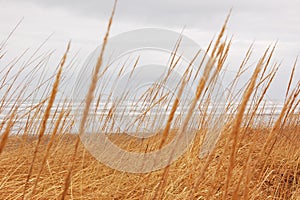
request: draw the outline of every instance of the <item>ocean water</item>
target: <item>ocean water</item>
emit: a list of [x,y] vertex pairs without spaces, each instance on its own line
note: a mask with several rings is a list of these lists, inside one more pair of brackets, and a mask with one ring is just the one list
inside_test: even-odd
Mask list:
[[[86,130],[101,130],[104,132],[124,132],[129,131],[133,132],[137,131],[146,132],[151,132],[164,128],[171,110],[171,105],[167,106],[153,106],[145,104],[132,102],[123,102],[122,105],[115,106],[113,103],[99,103],[98,105],[94,104],[90,107],[90,116],[89,114]],[[43,107],[38,106],[38,101],[28,101],[19,104],[14,120],[13,118],[14,124],[10,134],[23,134],[25,130],[33,134],[37,133],[43,118],[46,103]],[[78,129],[84,107],[82,104],[78,103],[68,104],[67,106],[62,103],[55,103],[52,107],[47,123],[47,128],[46,133],[50,133],[53,129],[59,113],[63,110],[69,110],[69,115],[64,117],[65,125],[64,131],[71,133],[76,133]],[[219,116],[220,114],[228,116],[234,116],[238,104],[233,104],[231,111],[225,111],[225,105],[218,104],[218,105],[203,106],[197,105],[197,109],[195,109],[189,126],[196,129],[200,128],[198,125],[202,118],[205,111],[213,116]],[[259,126],[273,123],[279,115],[283,107],[283,103],[271,103],[271,102],[259,107],[253,122]],[[1,133],[5,129],[9,118],[14,108],[16,102],[8,102],[3,104],[0,114]],[[174,115],[174,122],[173,126],[180,126],[183,122],[190,107],[182,107],[177,109]],[[295,112],[299,120],[300,107]],[[113,128],[111,128],[109,124],[113,124]],[[248,112],[246,109],[245,114]]]

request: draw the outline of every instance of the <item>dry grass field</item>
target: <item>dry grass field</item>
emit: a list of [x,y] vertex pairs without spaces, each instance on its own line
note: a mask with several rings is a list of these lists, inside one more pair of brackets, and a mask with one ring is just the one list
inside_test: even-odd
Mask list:
[[[224,194],[230,155],[230,147],[226,145],[226,135],[220,139],[207,167],[206,165],[207,159],[198,159],[196,149],[192,149],[169,167],[168,177],[164,176],[164,169],[147,174],[131,174],[114,170],[100,163],[93,157],[80,144],[74,164],[70,186],[66,198],[71,199],[188,199],[222,199]],[[299,164],[300,155],[299,144],[299,126],[292,129],[285,129],[280,135],[269,156],[265,154],[259,157],[268,129],[250,129],[245,132],[246,135],[238,150],[228,189],[227,199],[299,199],[300,195],[299,183],[300,179]],[[54,139],[53,146],[46,162],[34,195],[31,194],[47,145],[47,141],[42,141],[29,182],[25,198],[42,199],[55,199],[60,198],[65,184],[65,179],[71,160],[76,136],[67,134]],[[20,199],[23,194],[24,185],[36,143],[34,139],[29,139],[25,141],[19,137],[10,137],[7,146],[1,157],[1,199]],[[165,182],[164,188],[160,185],[163,178]]]
[[[1,66],[0,73],[0,113],[2,117],[0,127],[0,199],[192,199],[300,199],[300,114],[299,103],[300,81],[294,79],[295,64],[289,78],[284,103],[277,114],[275,106],[267,120],[261,120],[259,113],[264,111],[266,94],[280,66],[275,62],[271,62],[275,47],[269,47],[254,66],[247,63],[253,49],[250,47],[235,77],[227,88],[232,95],[226,96],[226,113],[225,124],[215,148],[206,156],[199,158],[198,154],[210,122],[209,113],[205,111],[194,140],[186,153],[168,167],[148,173],[129,173],[115,170],[99,162],[84,147],[79,137],[84,131],[88,122],[88,114],[95,99],[94,95],[102,65],[102,61],[112,21],[111,17],[100,55],[90,80],[90,86],[84,102],[84,110],[79,115],[81,119],[78,134],[71,134],[74,124],[72,103],[68,99],[62,100],[63,106],[59,106],[55,103],[60,84],[65,84],[63,77],[70,44],[62,58],[60,64],[52,77],[46,80],[41,77],[35,88],[30,94],[27,90],[33,78],[44,67],[43,57],[37,58],[36,66],[33,71],[27,71],[32,62],[23,63],[16,71],[18,60],[14,60],[7,66]],[[214,81],[221,73],[230,50],[231,40],[224,36],[227,20],[221,31],[205,52],[210,58],[197,84],[197,91],[190,107],[191,112],[196,109],[196,103],[209,104],[210,88],[215,86]],[[162,128],[159,134],[147,139],[136,139],[124,134],[111,134],[107,131],[108,136],[114,143],[128,151],[145,152],[156,150],[169,143],[176,132],[183,133],[192,115],[188,115],[176,131],[168,124]],[[252,71],[252,75],[246,85],[240,86],[239,79],[245,71]],[[42,93],[38,100],[30,103],[25,112],[22,107],[25,102]],[[6,56],[4,40],[0,47],[0,62]],[[180,83],[183,88],[190,76],[188,70]],[[177,105],[175,101],[172,110],[168,117],[171,124]],[[110,120],[113,115],[113,109],[109,114],[103,120]],[[155,87],[149,92],[160,91],[160,87]],[[16,126],[23,119],[23,126]],[[182,96],[178,90],[178,100]]]

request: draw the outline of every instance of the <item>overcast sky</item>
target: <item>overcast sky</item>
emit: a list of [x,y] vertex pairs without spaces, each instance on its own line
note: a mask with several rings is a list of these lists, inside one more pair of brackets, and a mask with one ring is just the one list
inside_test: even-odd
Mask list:
[[[271,99],[282,99],[286,87],[289,74],[295,58],[300,52],[300,1],[296,0],[281,1],[277,0],[228,1],[220,0],[212,0],[208,1],[200,0],[143,0],[119,0],[112,28],[111,35],[115,35],[133,29],[151,27],[165,28],[177,31],[181,31],[185,27],[184,34],[192,39],[205,49],[213,36],[218,33],[230,8],[234,8],[225,34],[235,37],[228,61],[229,69],[234,72],[250,44],[255,40],[253,62],[261,55],[268,45],[273,44],[278,40],[278,46],[274,57],[274,61],[282,62],[282,66],[269,94]],[[80,50],[78,58],[81,62],[101,43],[114,1],[94,0],[87,1],[73,0],[0,0],[0,41],[4,40],[20,19],[24,17],[23,21],[7,44],[8,58],[18,55],[27,48],[34,49],[44,41],[50,34],[54,33],[44,48],[47,50],[56,49],[54,58],[59,58],[62,54],[68,41],[72,39],[72,54]],[[295,80],[300,80],[300,67],[297,68]]]

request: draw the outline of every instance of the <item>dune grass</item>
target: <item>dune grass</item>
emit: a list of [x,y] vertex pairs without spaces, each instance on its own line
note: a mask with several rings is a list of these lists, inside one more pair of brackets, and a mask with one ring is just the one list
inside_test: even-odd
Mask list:
[[[35,74],[40,74],[51,53],[37,58],[31,57],[28,62],[22,63],[19,70],[15,70],[22,55],[0,70],[0,113],[3,117],[0,126],[0,199],[246,199],[300,199],[300,112],[299,105],[300,81],[294,79],[297,59],[293,67],[288,81],[284,104],[278,115],[275,107],[266,120],[259,115],[265,113],[267,104],[265,98],[268,90],[280,66],[275,62],[271,62],[276,45],[268,47],[256,65],[249,80],[242,86],[238,83],[243,74],[252,70],[248,62],[253,50],[251,44],[232,82],[226,87],[229,92],[226,96],[225,109],[221,115],[225,122],[220,135],[211,135],[216,128],[213,123],[214,111],[209,111],[208,107],[213,105],[212,91],[217,88],[217,79],[222,77],[225,62],[228,56],[232,41],[224,36],[228,17],[216,39],[211,42],[204,55],[210,58],[207,62],[201,62],[202,73],[197,72],[196,77],[192,77],[192,70],[188,67],[178,85],[174,102],[168,101],[168,94],[162,93],[162,85],[166,83],[177,66],[180,58],[174,57],[180,43],[180,37],[175,46],[170,65],[170,70],[161,81],[156,83],[140,97],[139,102],[150,107],[138,117],[139,123],[146,123],[151,128],[155,122],[148,120],[146,112],[156,106],[162,107],[167,105],[171,110],[167,118],[167,123],[153,136],[146,139],[138,139],[121,132],[112,134],[113,120],[116,113],[116,108],[126,100],[128,93],[124,92],[119,99],[113,102],[102,102],[101,95],[95,97],[95,90],[102,91],[103,88],[97,88],[98,82],[110,66],[104,66],[102,61],[115,9],[114,7],[100,54],[83,104],[84,112],[75,111],[69,98],[58,100],[59,104],[54,103],[60,85],[64,84],[63,73],[67,61],[70,44],[54,74],[48,78],[40,77],[33,92],[29,88]],[[100,129],[117,145],[130,152],[148,152],[161,149],[176,137],[180,137],[187,130],[195,110],[201,108],[195,139],[186,153],[173,163],[165,168],[149,173],[134,174],[115,170],[105,165],[94,158],[81,142],[80,136],[92,120],[88,113],[96,113],[101,101],[109,112],[99,117],[104,123]],[[178,111],[183,92],[189,80],[196,80],[197,89],[187,111],[187,115],[175,116],[175,112]],[[214,146],[216,147],[199,157],[199,151],[202,145]],[[78,134],[71,134],[79,115],[81,120]],[[6,39],[0,46],[0,62],[5,56]],[[131,76],[138,65],[139,57],[132,66]],[[122,76],[126,62],[118,73],[118,77]],[[124,109],[121,119],[126,117]],[[23,120],[22,127],[16,125]],[[35,65],[34,70],[26,70]],[[20,73],[26,74],[21,79]],[[38,96],[38,102],[33,100]],[[161,116],[155,116],[158,121]]]

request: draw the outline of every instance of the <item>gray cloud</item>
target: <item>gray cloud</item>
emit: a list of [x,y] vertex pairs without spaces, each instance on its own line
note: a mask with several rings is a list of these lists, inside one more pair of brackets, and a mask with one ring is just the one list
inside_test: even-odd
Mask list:
[[[300,33],[300,13],[298,9],[300,6],[300,2],[296,0],[281,1],[279,0],[267,0],[263,1],[257,0],[248,1],[222,0],[212,0],[208,1],[198,0],[189,0],[185,1],[179,0],[166,0],[162,1],[158,0],[145,1],[137,0],[119,0],[115,20],[116,23],[138,23],[147,26],[158,26],[175,28],[182,28],[182,27],[198,29],[204,31],[212,31],[215,33],[222,25],[226,16],[232,7],[233,11],[230,21],[230,28],[233,33],[237,33],[245,38],[252,40],[256,39],[261,40],[274,40],[278,39],[287,42],[300,42],[296,33]],[[113,1],[93,0],[86,1],[78,0],[32,0],[28,1],[48,9],[63,9],[74,14],[101,20],[108,20],[113,5]]]
[[[185,1],[179,0],[166,0],[162,1],[158,0],[147,1],[133,0],[119,0],[118,3],[117,14],[118,20],[140,21],[145,23],[157,23],[163,25],[177,25],[181,26],[185,24],[189,25],[210,24],[210,20],[217,19],[221,16],[222,20],[232,6],[237,17],[247,18],[247,21],[252,20],[256,23],[259,18],[263,23],[265,19],[269,19],[273,21],[282,22],[288,20],[300,18],[298,10],[300,2],[296,0],[289,0],[284,2],[277,0],[268,0],[262,1],[258,0],[246,1],[237,1],[231,0],[227,1],[219,0],[202,1],[196,0],[189,0]],[[113,1],[107,1],[91,0],[87,1],[77,0],[45,0],[41,1],[37,0],[32,0],[30,1],[45,7],[62,8],[82,15],[99,18],[108,17],[112,9]]]
[[[232,47],[232,55],[230,63],[239,63],[247,48],[255,39],[256,43],[254,53],[256,57],[260,56],[264,49],[273,42],[279,40],[278,49],[276,55],[276,59],[280,61],[284,58],[284,62],[280,72],[280,76],[275,84],[274,90],[275,96],[281,94],[285,88],[285,84],[295,57],[300,53],[300,40],[299,36],[300,30],[300,14],[299,9],[300,5],[300,1],[296,0],[289,0],[285,1],[275,0],[239,0],[212,0],[208,1],[202,0],[159,0],[119,0],[113,28],[118,27],[116,33],[130,30],[131,28],[152,27],[157,27],[174,29],[179,30],[186,26],[186,30],[190,31],[192,38],[202,45],[208,43],[211,38],[219,31],[230,9],[233,8],[227,31],[229,35],[234,34],[234,43]],[[94,36],[99,33],[98,27],[102,28],[103,33],[105,29],[103,23],[107,21],[110,15],[114,1],[94,0],[85,1],[79,0],[12,0],[9,4],[15,4],[16,12],[25,10],[21,5],[32,4],[35,6],[27,8],[29,13],[31,9],[40,8],[40,13],[36,18],[36,22],[42,19],[46,21],[40,23],[38,28],[32,23],[30,30],[38,29],[42,26],[45,26],[45,31],[57,29],[58,35],[64,33],[66,37],[72,34],[78,41],[82,41],[80,45],[87,44],[88,39],[92,43],[100,38]],[[298,69],[295,80],[299,80],[300,73]],[[60,18],[57,13],[67,13]],[[6,23],[7,19],[3,18],[1,22]],[[30,36],[32,40],[37,39],[32,35]],[[101,21],[101,27],[99,26],[98,21]],[[49,16],[42,16],[51,13]],[[32,15],[30,19],[35,18]]]

